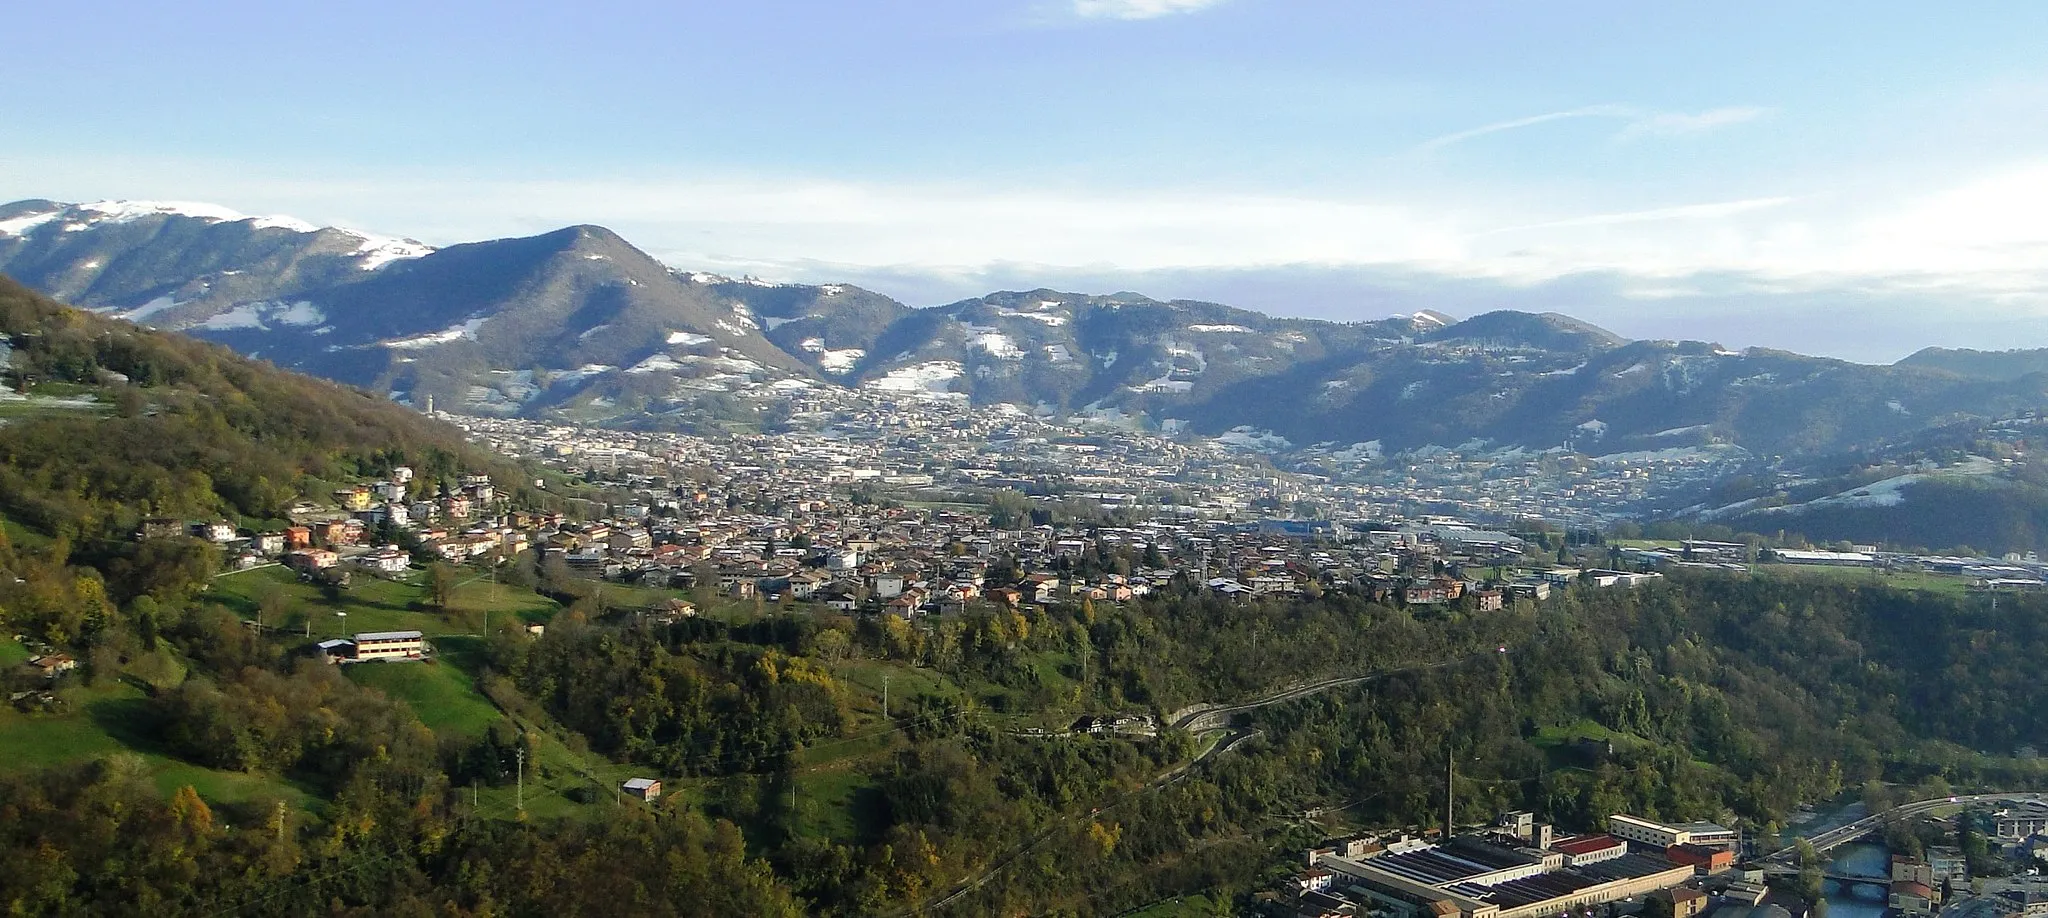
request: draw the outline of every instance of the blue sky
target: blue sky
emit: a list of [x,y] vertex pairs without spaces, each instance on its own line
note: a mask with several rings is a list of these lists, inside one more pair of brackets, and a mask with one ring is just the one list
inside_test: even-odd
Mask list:
[[678,267],[866,284],[920,306],[1005,287],[1043,286],[1215,299],[1272,312],[1353,320],[1430,307],[1462,315],[1502,307],[1571,312],[1638,337],[1696,337],[1888,361],[1923,344],[2048,347],[2048,60],[2039,53],[2048,4],[1503,2],[1326,0],[1002,0],[911,2],[761,0],[718,4],[42,4],[10,11],[13,53],[0,86],[0,198],[196,200],[448,243],[601,222]]

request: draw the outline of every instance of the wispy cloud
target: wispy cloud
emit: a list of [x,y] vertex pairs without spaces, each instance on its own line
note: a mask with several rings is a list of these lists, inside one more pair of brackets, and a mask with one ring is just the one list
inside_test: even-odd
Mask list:
[[1070,0],[1072,14],[1084,19],[1142,20],[1196,12],[1219,4],[1225,0]]
[[1748,106],[1733,106],[1706,110],[1698,113],[1660,112],[1639,117],[1617,134],[1617,139],[1631,139],[1641,137],[1667,137],[1694,134],[1754,120],[1769,113],[1767,108]]
[[1414,153],[1425,153],[1483,136],[1556,121],[1589,117],[1630,117],[1636,114],[1635,110],[1615,105],[1596,105],[1496,122],[1447,134],[1425,141],[1414,148]]
[[1778,196],[1630,211],[1597,214],[1501,228],[1478,234],[1484,236],[1531,230],[1602,226],[1677,220],[1713,219],[1782,206],[1793,201],[1792,197]]
[[1655,111],[1617,104],[1603,104],[1553,112],[1496,122],[1439,136],[1418,144],[1411,152],[1419,155],[1488,135],[1567,119],[1596,118],[1620,119],[1628,122],[1614,138],[1623,140],[1644,137],[1668,137],[1694,134],[1753,120],[1768,113],[1771,109],[1743,106],[1722,107],[1695,113]]

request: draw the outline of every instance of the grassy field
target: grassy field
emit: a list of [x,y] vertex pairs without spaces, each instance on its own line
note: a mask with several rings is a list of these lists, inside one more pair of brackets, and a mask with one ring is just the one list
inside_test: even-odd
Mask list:
[[1540,727],[1530,742],[1539,748],[1552,749],[1581,740],[1601,740],[1612,741],[1618,746],[1630,746],[1643,742],[1638,737],[1615,731],[1587,718],[1572,724],[1559,726],[1555,725]]
[[451,663],[431,661],[372,663],[347,666],[345,671],[352,680],[367,687],[375,688],[411,707],[422,723],[439,734],[447,733],[468,738],[479,737],[504,716],[478,690],[470,675]]
[[457,612],[469,611],[490,614],[494,623],[496,615],[510,613],[526,624],[543,624],[561,609],[558,603],[546,597],[525,589],[488,580],[467,569],[463,569],[465,575],[454,591],[451,600],[451,608]]
[[89,388],[46,383],[32,387],[29,395],[24,397],[9,391],[0,397],[0,419],[9,420],[33,418],[55,414],[108,414],[114,407],[110,402],[94,399]]
[[1828,567],[1797,565],[1771,564],[1755,566],[1752,570],[1760,576],[1791,578],[1802,578],[1848,584],[1882,585],[1893,588],[1959,596],[1967,594],[1970,580],[1965,576],[1912,571],[1888,572],[1862,568]]
[[167,795],[188,784],[206,799],[215,803],[240,803],[263,798],[278,798],[305,809],[316,801],[306,790],[282,778],[211,769],[171,757],[155,745],[139,728],[147,716],[146,701],[139,690],[125,684],[66,690],[72,706],[63,714],[27,714],[0,708],[0,770],[10,772],[81,763],[114,754],[131,753],[142,759],[156,785]]
[[214,580],[205,598],[224,604],[246,619],[255,617],[263,596],[276,592],[286,610],[283,622],[265,622],[292,631],[301,631],[310,622],[311,637],[317,639],[365,631],[417,630],[429,636],[475,633],[498,624],[497,616],[509,614],[526,623],[544,623],[559,608],[552,600],[522,588],[490,582],[478,570],[458,568],[459,583],[446,613],[428,608],[427,573],[417,570],[392,580],[363,576],[354,578],[350,587],[331,600],[318,585],[301,581],[295,571],[281,567],[267,567],[220,576]]
[[0,517],[0,529],[11,544],[18,547],[39,549],[47,547],[52,541],[49,536],[28,527],[13,519]]
[[11,668],[27,662],[31,656],[31,652],[11,635],[0,635],[0,669]]
[[467,632],[446,616],[423,609],[426,591],[420,583],[359,577],[335,599],[329,599],[318,585],[301,581],[295,571],[281,567],[268,567],[216,577],[204,598],[224,604],[246,620],[255,618],[262,598],[275,592],[285,612],[284,620],[264,624],[299,632],[309,623],[312,638],[319,639],[363,631],[418,630],[428,635]]
[[799,773],[796,793],[797,833],[843,843],[856,841],[859,836],[857,817],[860,796],[874,787],[873,780],[859,768],[846,767],[828,771]]

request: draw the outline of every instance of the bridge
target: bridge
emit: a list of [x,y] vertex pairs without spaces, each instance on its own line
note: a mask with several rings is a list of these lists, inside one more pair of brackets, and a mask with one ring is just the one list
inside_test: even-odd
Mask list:
[[[1841,845],[1863,837],[1896,820],[1915,817],[1943,807],[1969,804],[2013,802],[2039,798],[2039,793],[2015,792],[2001,792],[1943,797],[1907,803],[1824,832],[1806,839],[1818,853],[1824,854]],[[1797,870],[1797,843],[1759,857],[1756,862],[1767,871],[1776,868]],[[1848,882],[1886,882],[1865,877],[1830,875],[1830,878]]]

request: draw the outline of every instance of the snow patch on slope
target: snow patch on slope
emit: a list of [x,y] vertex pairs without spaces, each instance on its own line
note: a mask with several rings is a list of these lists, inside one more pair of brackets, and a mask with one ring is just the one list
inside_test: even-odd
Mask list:
[[631,374],[645,374],[660,371],[671,371],[683,369],[684,364],[669,355],[658,353],[647,358],[624,372]]
[[556,371],[550,375],[550,382],[554,385],[573,385],[595,376],[618,369],[614,366],[594,363],[584,365],[574,370]]
[[[261,301],[242,304],[197,324],[195,328],[211,330],[269,330],[273,325],[294,326],[316,326],[326,321],[325,312],[310,301],[302,300],[288,303]],[[166,297],[160,297],[129,313],[127,319],[136,320],[180,304],[162,304]]]
[[127,312],[121,317],[134,322],[141,322],[152,316],[184,304],[170,295],[163,295],[155,298],[141,306]]
[[830,372],[843,373],[851,370],[858,361],[866,355],[865,349],[851,348],[852,349],[819,350],[819,364],[821,368]]
[[196,202],[128,201],[107,200],[76,205],[75,210],[90,212],[100,216],[84,218],[96,222],[124,223],[152,216],[184,216],[222,222],[236,221],[248,218],[237,212],[220,206]]
[[932,361],[891,371],[887,374],[866,384],[870,388],[880,391],[931,394],[949,394],[951,381],[963,377],[964,371],[960,364],[952,361]]
[[0,220],[0,235],[22,236],[37,227],[57,219],[64,213],[63,208],[41,213],[29,214],[5,220]]
[[411,337],[380,342],[384,347],[396,349],[418,349],[432,347],[458,340],[475,340],[478,330],[488,317],[475,317],[443,330]]
[[1022,350],[1011,337],[998,332],[991,331],[976,335],[969,342],[970,346],[983,351],[999,359],[1019,359],[1024,355]]

